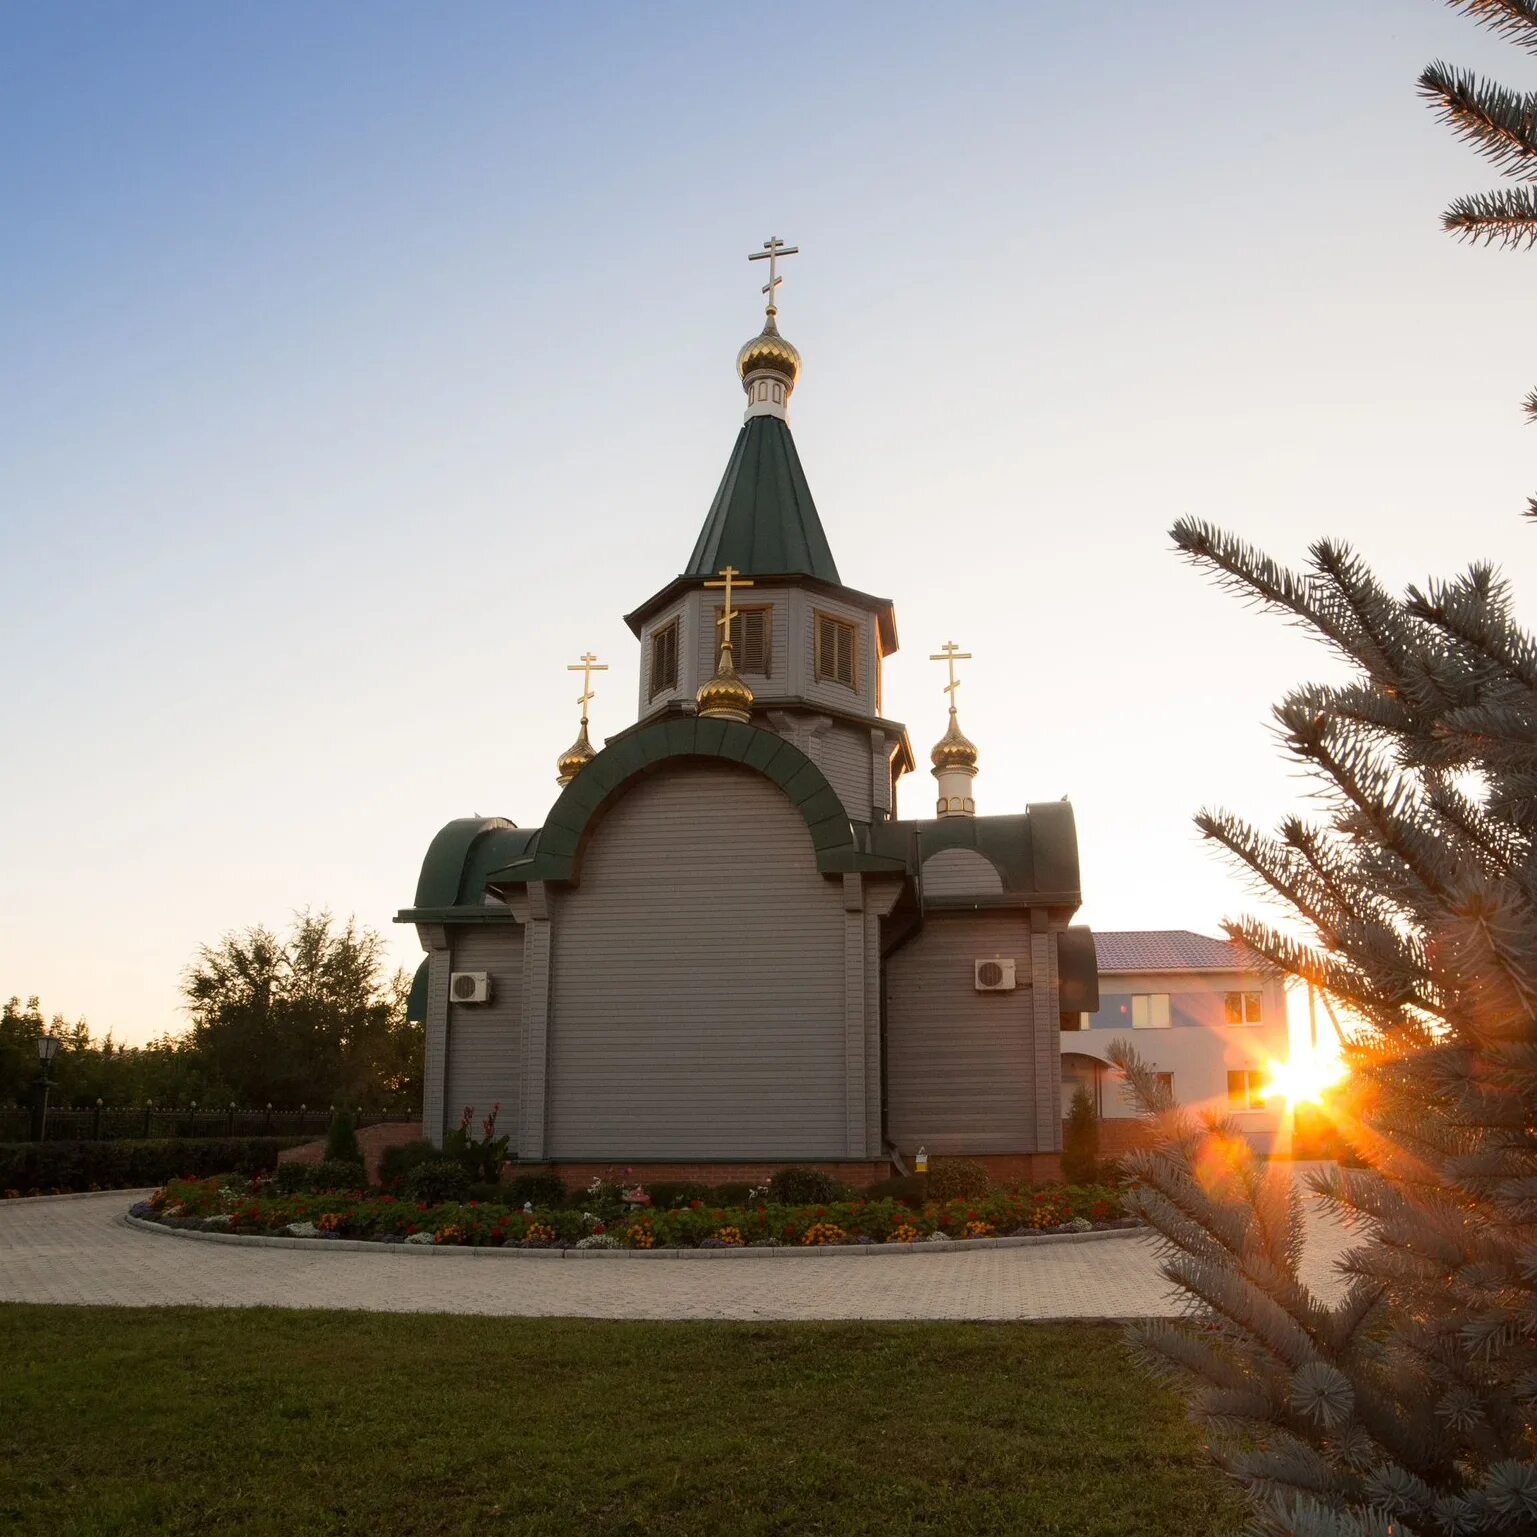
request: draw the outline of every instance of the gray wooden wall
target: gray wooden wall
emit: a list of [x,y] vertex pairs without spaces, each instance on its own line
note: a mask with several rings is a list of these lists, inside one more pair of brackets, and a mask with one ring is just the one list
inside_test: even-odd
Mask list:
[[[922,1145],[931,1153],[995,1153],[1052,1150],[1060,1128],[1038,1127],[1039,1067],[1032,990],[1032,940],[1027,913],[1017,910],[952,914],[930,913],[921,932],[887,961],[887,1133],[906,1155]],[[998,956],[1015,957],[1020,988],[1012,992],[977,992],[973,961]],[[1054,1019],[1048,1042],[1054,1056],[1059,1049]],[[1058,1096],[1054,1082],[1049,1089],[1053,1108]]]

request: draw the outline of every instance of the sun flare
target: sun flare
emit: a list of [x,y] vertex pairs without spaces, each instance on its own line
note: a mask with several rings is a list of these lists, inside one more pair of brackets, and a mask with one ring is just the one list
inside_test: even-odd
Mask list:
[[1285,1098],[1294,1106],[1301,1104],[1321,1104],[1327,1091],[1343,1080],[1346,1070],[1343,1062],[1336,1057],[1327,1057],[1315,1052],[1297,1055],[1289,1062],[1272,1061],[1269,1065],[1269,1093]]

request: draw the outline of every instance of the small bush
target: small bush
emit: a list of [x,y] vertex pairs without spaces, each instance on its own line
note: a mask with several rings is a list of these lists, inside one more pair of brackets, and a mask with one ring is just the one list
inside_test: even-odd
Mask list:
[[388,1188],[402,1181],[410,1171],[421,1164],[441,1158],[442,1154],[432,1143],[422,1138],[385,1148],[380,1159],[380,1183]]
[[350,1112],[342,1110],[334,1114],[328,1133],[324,1161],[363,1165],[364,1159],[358,1140],[354,1118]]
[[831,1176],[818,1169],[790,1167],[776,1171],[769,1181],[769,1193],[771,1201],[785,1205],[806,1205],[835,1202],[844,1199],[848,1193],[846,1187]]
[[1100,1179],[1099,1152],[1099,1120],[1092,1101],[1085,1087],[1081,1083],[1075,1091],[1063,1135],[1062,1169],[1065,1179],[1072,1185],[1086,1185],[1095,1183]]
[[694,1201],[713,1202],[715,1197],[709,1186],[697,1181],[663,1181],[653,1183],[645,1187],[650,1196],[653,1210],[670,1210],[688,1206]]
[[557,1175],[550,1173],[529,1173],[516,1176],[500,1185],[497,1199],[508,1205],[520,1208],[530,1202],[537,1210],[557,1209],[567,1204],[568,1192],[563,1180]]
[[274,1182],[277,1190],[285,1195],[307,1191],[312,1188],[312,1165],[294,1160],[288,1160],[279,1163],[276,1168]]
[[893,1200],[913,1209],[920,1209],[927,1198],[927,1177],[922,1175],[910,1175],[889,1178],[873,1185],[864,1193],[870,1201]]
[[748,1203],[751,1186],[746,1183],[731,1183],[714,1187],[710,1194],[709,1200],[712,1205],[724,1208],[745,1207]]
[[310,1167],[311,1173],[310,1188],[316,1190],[339,1190],[346,1191],[366,1189],[368,1183],[364,1165],[360,1159],[356,1161],[328,1158]]
[[0,1144],[0,1191],[41,1192],[81,1192],[96,1189],[122,1189],[162,1185],[175,1178],[225,1173],[257,1174],[270,1172],[276,1165],[278,1152],[306,1139],[273,1137],[269,1138],[123,1139]]
[[974,1161],[961,1159],[945,1159],[934,1162],[928,1175],[927,1198],[939,1202],[977,1198],[986,1195],[991,1187],[991,1180],[984,1166]]
[[467,1198],[471,1181],[468,1173],[462,1164],[452,1159],[439,1158],[418,1165],[406,1176],[405,1189],[411,1199],[431,1205],[461,1201]]

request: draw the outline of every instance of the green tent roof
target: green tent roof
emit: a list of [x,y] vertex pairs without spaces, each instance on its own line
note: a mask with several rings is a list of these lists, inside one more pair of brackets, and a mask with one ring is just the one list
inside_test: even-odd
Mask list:
[[711,577],[729,564],[745,574],[804,574],[839,585],[838,573],[787,423],[777,417],[765,415],[749,419],[738,434],[726,471],[684,574],[690,577]]

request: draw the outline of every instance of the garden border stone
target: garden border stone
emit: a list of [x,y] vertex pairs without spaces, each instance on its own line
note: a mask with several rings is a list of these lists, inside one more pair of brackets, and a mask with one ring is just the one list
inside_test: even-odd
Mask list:
[[159,1187],[114,1187],[91,1191],[60,1192],[56,1194],[41,1194],[0,1198],[0,1206],[5,1206],[38,1201],[55,1201],[84,1199],[111,1194],[149,1196]]
[[721,1260],[877,1256],[944,1255],[964,1251],[1146,1237],[1149,1231],[1144,1225],[1070,1233],[1049,1233],[934,1242],[849,1244],[843,1245],[721,1248],[581,1249],[389,1244],[373,1241],[227,1233],[175,1228],[124,1213],[119,1220],[129,1227],[150,1230],[167,1237],[224,1244],[410,1255],[549,1260],[619,1259],[624,1260],[673,1259]]

